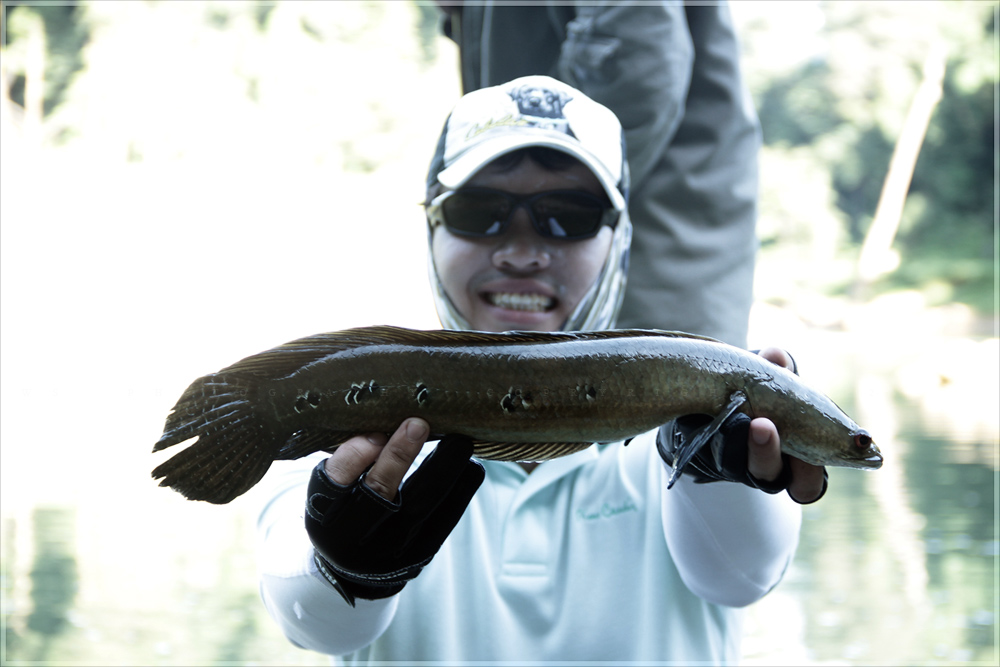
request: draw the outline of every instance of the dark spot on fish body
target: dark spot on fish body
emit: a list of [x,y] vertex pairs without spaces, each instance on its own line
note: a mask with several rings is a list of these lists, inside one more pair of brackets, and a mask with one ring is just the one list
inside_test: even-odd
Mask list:
[[418,382],[415,388],[414,397],[418,405],[422,407],[427,404],[430,399],[430,391],[428,387],[421,382]]
[[293,408],[296,413],[302,413],[311,408],[318,408],[321,402],[321,393],[310,390],[303,394],[297,396]]
[[347,405],[357,405],[366,400],[377,397],[381,393],[382,389],[374,380],[370,380],[366,383],[352,383],[351,387],[345,395],[345,401]]
[[597,398],[598,393],[596,387],[590,384],[580,384],[576,386],[577,395],[579,399],[588,403],[594,402]]
[[508,391],[506,395],[501,398],[500,405],[505,414],[512,414],[516,411],[529,409],[532,405],[532,397],[530,393],[526,392],[519,388],[511,387]]

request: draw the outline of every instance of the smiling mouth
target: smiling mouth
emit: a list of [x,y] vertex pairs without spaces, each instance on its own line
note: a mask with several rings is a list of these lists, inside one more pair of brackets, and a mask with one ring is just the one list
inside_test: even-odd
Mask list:
[[488,292],[483,295],[485,300],[493,306],[511,310],[530,312],[543,312],[551,310],[555,307],[556,300],[551,297],[535,293]]

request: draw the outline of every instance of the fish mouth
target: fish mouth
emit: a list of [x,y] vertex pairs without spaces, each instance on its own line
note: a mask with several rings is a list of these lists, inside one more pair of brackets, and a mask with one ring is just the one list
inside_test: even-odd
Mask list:
[[526,312],[548,312],[554,310],[558,301],[553,297],[543,294],[532,292],[528,293],[520,292],[501,292],[481,292],[482,299],[493,306],[510,310]]
[[873,445],[859,456],[848,459],[853,467],[871,469],[878,469],[882,467],[883,463],[883,456],[878,448]]
[[877,452],[864,458],[854,460],[854,462],[859,468],[874,469],[878,469],[882,467],[883,461],[883,456]]

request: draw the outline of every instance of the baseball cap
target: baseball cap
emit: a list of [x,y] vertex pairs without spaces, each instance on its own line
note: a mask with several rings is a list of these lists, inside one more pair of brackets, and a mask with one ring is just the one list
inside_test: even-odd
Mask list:
[[526,76],[496,86],[470,92],[460,99],[446,121],[428,172],[427,184],[428,190],[437,182],[449,189],[458,189],[484,166],[498,157],[522,148],[536,146],[548,147],[569,154],[588,166],[601,182],[616,210],[626,210],[629,182],[623,131],[619,121],[613,112],[572,87],[548,76]]

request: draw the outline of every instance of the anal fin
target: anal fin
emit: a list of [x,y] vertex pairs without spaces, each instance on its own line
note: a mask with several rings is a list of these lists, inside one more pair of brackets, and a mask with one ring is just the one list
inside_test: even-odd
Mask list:
[[474,445],[474,456],[481,459],[501,461],[530,462],[544,461],[569,455],[589,448],[594,443],[504,443],[476,441]]

